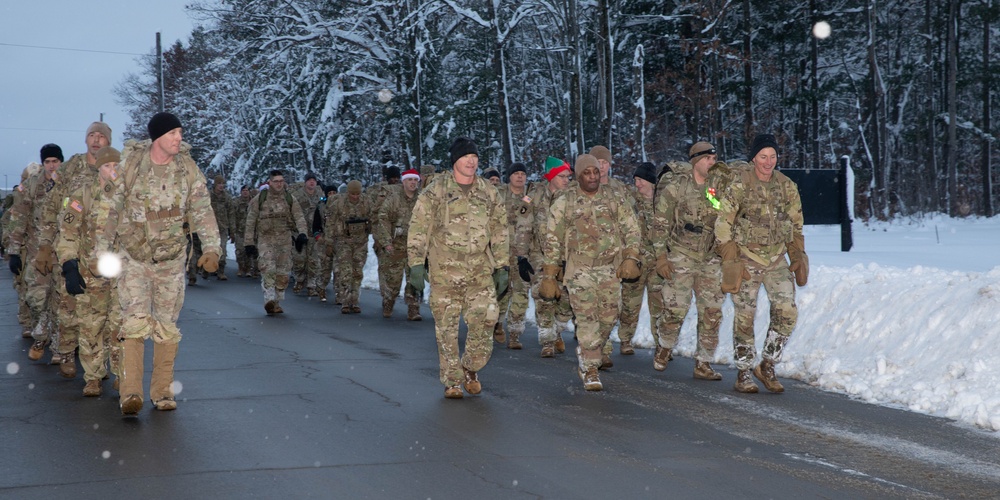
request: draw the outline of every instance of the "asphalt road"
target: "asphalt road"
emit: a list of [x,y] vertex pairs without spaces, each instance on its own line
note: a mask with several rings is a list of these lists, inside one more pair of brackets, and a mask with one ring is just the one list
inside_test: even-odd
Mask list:
[[[361,315],[341,315],[338,307],[302,297],[288,297],[283,317],[265,317],[260,284],[246,278],[204,282],[189,288],[179,325],[184,334],[174,376],[182,385],[177,412],[156,412],[147,401],[138,418],[122,418],[109,381],[101,398],[82,398],[83,379],[63,380],[55,367],[26,359],[30,340],[21,339],[9,271],[0,271],[0,304],[4,337],[0,344],[0,417],[3,451],[0,455],[0,498],[51,498],[68,495],[83,498],[618,498],[986,498],[1000,495],[1000,456],[997,435],[936,418],[862,403],[786,379],[783,395],[734,393],[735,371],[722,365],[723,382],[692,380],[693,361],[677,357],[663,374],[652,369],[652,352],[643,350],[630,357],[615,355],[615,368],[602,374],[605,391],[587,394],[575,374],[574,339],[567,338],[567,354],[541,360],[534,328],[528,327],[524,350],[514,352],[499,346],[481,375],[483,394],[461,400],[445,400],[438,378],[437,355],[429,309],[423,305],[424,322],[407,322],[401,300],[392,319],[382,319],[378,293],[363,290]],[[147,385],[152,349],[147,349]]]

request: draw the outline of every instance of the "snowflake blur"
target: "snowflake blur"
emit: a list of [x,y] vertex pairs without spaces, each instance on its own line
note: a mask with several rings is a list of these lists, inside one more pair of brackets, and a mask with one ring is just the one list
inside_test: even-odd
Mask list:
[[831,26],[825,21],[818,21],[813,27],[812,32],[813,36],[819,39],[825,39],[830,36],[831,32]]
[[98,271],[101,276],[112,278],[117,277],[121,271],[121,259],[116,255],[112,253],[104,253],[98,259]]

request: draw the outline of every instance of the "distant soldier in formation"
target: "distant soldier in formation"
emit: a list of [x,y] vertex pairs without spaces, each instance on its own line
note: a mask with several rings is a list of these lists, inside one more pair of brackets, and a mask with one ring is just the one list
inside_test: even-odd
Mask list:
[[[796,184],[776,169],[778,145],[773,135],[763,134],[755,137],[750,150],[750,167],[735,177],[723,195],[715,229],[718,253],[722,258],[722,291],[732,294],[735,311],[734,340],[734,356],[738,374],[735,389],[740,392],[756,393],[759,389],[750,376],[750,369],[768,391],[778,393],[785,390],[774,374],[774,367],[780,360],[783,349],[796,324],[798,311],[795,301],[795,285],[806,286],[809,268],[804,246],[802,207]],[[764,343],[759,364],[755,364],[754,320],[758,293],[762,284],[770,302],[770,324]]]
[[[317,249],[320,256],[320,271],[317,281],[317,285],[321,302],[327,302],[326,290],[331,281],[331,277],[333,272],[335,247],[335,241],[327,235],[326,218],[330,205],[337,200],[338,194],[336,186],[332,184],[325,186],[326,194],[324,200],[320,205],[318,209],[322,215],[321,219],[322,225],[323,237],[317,244]],[[336,303],[341,303],[338,299]]]
[[334,259],[335,263],[337,285],[339,289],[338,297],[342,302],[341,313],[346,314],[356,314],[361,312],[359,301],[359,293],[368,252],[368,237],[371,232],[373,216],[369,199],[364,197],[361,183],[355,179],[348,183],[346,195],[340,196],[328,209],[325,225],[328,245],[336,244]]
[[280,305],[288,285],[292,268],[291,248],[301,253],[307,243],[306,225],[300,205],[285,187],[284,173],[280,170],[271,170],[269,177],[269,188],[262,191],[250,201],[246,224],[244,232],[245,250],[249,257],[258,259],[264,295],[264,307],[266,314],[270,316],[284,312]]
[[22,338],[32,338],[32,331],[34,327],[31,311],[26,300],[26,287],[24,277],[20,270],[25,259],[24,253],[25,249],[22,245],[20,252],[16,254],[11,251],[11,241],[10,236],[12,231],[11,218],[13,211],[13,206],[19,204],[24,194],[25,184],[30,177],[38,173],[42,168],[39,163],[32,162],[22,172],[20,184],[14,186],[11,193],[4,201],[7,206],[0,221],[3,226],[3,245],[6,251],[12,273],[15,268],[14,264],[16,255],[16,266],[19,271],[14,273],[13,286],[18,296],[18,320],[22,327]]
[[320,293],[319,283],[320,279],[322,248],[322,223],[317,226],[316,219],[317,209],[325,195],[318,183],[317,175],[310,172],[305,177],[304,185],[291,191],[293,196],[298,202],[307,228],[307,233],[310,237],[301,253],[293,253],[293,273],[295,281],[292,293],[299,293],[305,288],[309,297],[318,297]]
[[222,281],[229,280],[225,274],[225,270],[227,258],[227,249],[229,241],[234,241],[232,237],[233,233],[236,229],[234,222],[233,208],[232,199],[225,189],[226,184],[224,176],[216,174],[212,189],[210,193],[211,203],[219,229],[221,242],[222,243],[218,269],[216,273],[217,280]]
[[542,276],[535,271],[543,266],[543,252],[552,202],[570,185],[571,168],[565,161],[549,156],[545,163],[545,171],[543,176],[546,180],[546,184],[536,184],[528,194],[534,205],[528,256],[517,256],[519,278],[523,280],[531,279],[531,293],[535,303],[535,316],[541,357],[550,358],[565,351],[565,344],[561,334],[568,328],[573,316],[568,293],[562,283],[562,261],[556,277],[556,281],[561,290],[555,299],[543,299],[539,293]]
[[543,275],[539,293],[543,300],[559,299],[560,289],[557,279],[562,261],[566,263],[563,278],[577,322],[577,338],[578,373],[587,391],[598,391],[604,388],[597,372],[602,364],[602,350],[618,317],[622,281],[634,281],[640,277],[640,234],[634,211],[618,199],[618,193],[600,182],[600,166],[595,156],[584,154],[577,157],[574,169],[579,185],[567,190],[552,203],[545,235]]
[[718,331],[722,316],[721,260],[715,253],[715,228],[720,206],[719,198],[728,181],[728,168],[723,164],[716,165],[716,149],[708,142],[697,142],[689,150],[689,164],[675,164],[675,168],[661,179],[656,201],[653,244],[656,257],[655,270],[664,281],[662,296],[664,311],[654,331],[654,338],[657,342],[653,363],[654,370],[662,371],[666,369],[690,306],[693,292],[697,314],[697,345],[693,378],[707,380],[721,380],[721,376],[710,365],[718,344]]
[[[511,257],[508,264],[513,269],[519,269],[519,259],[526,259],[529,253],[533,234],[534,208],[533,199],[528,195],[526,166],[522,163],[513,163],[508,169],[508,183],[499,185],[500,198],[507,211],[509,235],[508,235]],[[505,294],[499,297],[499,318],[494,330],[494,342],[505,343],[504,317],[509,334],[506,346],[511,349],[519,349],[523,348],[520,338],[525,328],[525,317],[528,305],[528,295],[530,288],[530,280],[513,279]]]
[[102,394],[101,382],[110,372],[116,376],[114,384],[116,389],[120,388],[121,366],[120,346],[117,336],[121,324],[120,307],[115,289],[117,278],[102,276],[98,268],[99,257],[96,246],[101,233],[107,232],[107,227],[98,227],[99,205],[101,200],[111,196],[119,177],[118,166],[121,153],[108,145],[96,152],[96,163],[99,167],[99,175],[92,183],[83,185],[71,192],[60,216],[59,229],[56,251],[63,273],[66,291],[76,297],[76,311],[79,321],[79,357],[84,373],[83,397],[96,397]]
[[246,254],[245,249],[246,244],[245,235],[246,220],[249,209],[249,203],[251,199],[249,187],[244,185],[241,188],[239,196],[233,199],[233,212],[232,231],[238,268],[237,277],[252,277],[256,268],[256,258],[252,259]]
[[[383,310],[383,317],[391,317],[395,302],[399,294],[406,268],[406,245],[412,212],[418,198],[420,174],[413,169],[403,172],[401,189],[396,190],[386,197],[379,210],[374,235],[375,245],[383,250],[378,260],[378,270]],[[418,321],[422,319],[419,312],[420,299],[424,289],[417,289],[407,284],[404,293],[404,299],[408,309],[407,320]]]
[[182,335],[176,324],[183,303],[185,290],[184,280],[186,239],[182,227],[185,221],[201,236],[204,253],[199,263],[207,272],[216,272],[221,251],[218,229],[212,210],[205,178],[189,154],[190,146],[182,142],[182,128],[179,119],[173,114],[162,112],[153,116],[146,127],[151,140],[127,146],[122,155],[122,174],[107,203],[107,219],[98,218],[97,227],[107,227],[106,236],[98,239],[97,252],[115,251],[121,255],[122,267],[117,286],[123,322],[118,338],[123,340],[120,406],[123,415],[136,415],[143,405],[143,366],[145,339],[152,339],[154,348],[150,396],[156,410],[169,411],[177,408],[172,387],[175,360]]
[[623,202],[629,202],[629,189],[623,182],[611,176],[610,174],[613,167],[613,158],[609,149],[602,145],[596,145],[591,148],[588,154],[594,156],[599,161],[601,176],[601,184],[606,185],[615,191]]
[[497,169],[493,168],[489,168],[484,171],[482,176],[492,185],[499,188],[502,184],[502,179],[500,173]]
[[[506,211],[500,202],[498,191],[486,181],[476,176],[478,164],[478,148],[470,138],[460,137],[454,140],[450,148],[451,173],[439,176],[418,196],[409,228],[407,248],[410,285],[421,289],[428,274],[431,286],[430,306],[434,317],[439,357],[440,380],[445,387],[444,397],[455,399],[463,397],[463,387],[470,394],[479,394],[483,388],[477,374],[488,362],[492,352],[492,330],[498,318],[497,297],[507,289],[509,253]],[[458,338],[460,319],[463,315],[468,328],[464,355],[460,350]]]

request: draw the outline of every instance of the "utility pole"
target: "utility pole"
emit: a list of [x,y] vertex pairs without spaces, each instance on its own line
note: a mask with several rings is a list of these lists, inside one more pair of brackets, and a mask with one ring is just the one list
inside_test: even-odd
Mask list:
[[156,69],[157,77],[158,99],[158,112],[164,112],[164,94],[163,71],[161,37],[161,32],[156,32]]

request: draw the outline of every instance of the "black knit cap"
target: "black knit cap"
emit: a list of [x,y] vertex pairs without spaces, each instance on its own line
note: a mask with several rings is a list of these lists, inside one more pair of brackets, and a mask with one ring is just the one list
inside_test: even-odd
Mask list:
[[383,169],[383,175],[386,180],[391,179],[401,179],[401,172],[399,168],[395,166],[390,166]]
[[657,170],[655,164],[648,162],[642,162],[637,168],[633,176],[635,177],[643,179],[655,185],[657,181]]
[[773,134],[758,134],[754,139],[751,146],[748,161],[752,161],[754,158],[761,150],[769,147],[775,149],[776,153],[778,149],[778,145]]
[[524,172],[526,175],[527,173],[525,164],[519,162],[515,162],[510,165],[507,170],[507,175],[508,183],[510,178],[514,173],[519,172]]
[[147,126],[147,130],[151,140],[155,142],[158,138],[175,129],[182,127],[181,123],[175,115],[167,112],[161,112],[154,115],[150,120]]
[[53,157],[58,158],[62,163],[64,160],[63,154],[61,148],[57,145],[53,143],[49,143],[41,147],[40,154],[41,162],[44,163],[45,159]]
[[484,171],[483,176],[486,180],[492,177],[497,177],[495,178],[501,179],[501,177],[500,172],[493,168],[491,168]]
[[315,173],[311,172],[310,172],[305,175],[304,180],[304,181],[315,180],[319,181]]
[[478,158],[478,149],[476,144],[472,139],[465,137],[457,137],[449,148],[451,164],[452,166],[462,157],[469,154],[475,154]]

